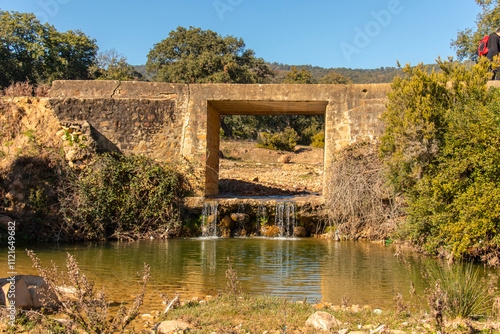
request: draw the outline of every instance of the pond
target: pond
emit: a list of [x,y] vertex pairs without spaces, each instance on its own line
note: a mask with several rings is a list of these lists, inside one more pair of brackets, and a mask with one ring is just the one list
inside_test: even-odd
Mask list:
[[[145,262],[151,266],[152,279],[145,300],[143,311],[164,310],[159,292],[166,294],[172,299],[178,292],[182,299],[216,294],[225,290],[227,282],[225,274],[230,258],[241,282],[243,292],[253,294],[269,294],[286,297],[293,300],[324,301],[340,305],[342,297],[346,297],[350,304],[369,305],[375,308],[393,308],[395,293],[402,293],[405,298],[409,298],[410,282],[414,282],[417,291],[422,291],[428,286],[421,273],[425,263],[435,265],[436,261],[410,253],[404,255],[403,261],[395,255],[395,246],[366,242],[340,242],[309,238],[297,239],[235,238],[196,238],[168,240],[146,240],[134,242],[118,242],[97,244],[29,247],[40,257],[43,266],[49,266],[51,261],[63,267],[67,252],[74,255],[82,270],[95,283],[97,288],[105,287],[107,297],[113,302],[132,302],[131,296],[139,290],[139,274]],[[19,274],[36,274],[28,257],[17,247],[16,270]],[[0,257],[2,269],[7,262],[6,252],[1,252]]]

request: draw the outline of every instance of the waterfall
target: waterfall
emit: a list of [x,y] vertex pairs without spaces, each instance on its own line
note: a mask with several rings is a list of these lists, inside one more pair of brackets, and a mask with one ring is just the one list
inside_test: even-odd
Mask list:
[[217,220],[218,210],[218,201],[211,201],[209,202],[204,202],[203,206],[202,217],[202,237],[217,237],[217,224],[218,218]]
[[260,203],[257,210],[257,222],[260,226],[261,233],[267,224],[268,220],[267,210],[264,204]]
[[295,213],[295,203],[291,202],[277,202],[275,209],[275,224],[280,230],[280,237],[294,237],[294,231],[296,226]]

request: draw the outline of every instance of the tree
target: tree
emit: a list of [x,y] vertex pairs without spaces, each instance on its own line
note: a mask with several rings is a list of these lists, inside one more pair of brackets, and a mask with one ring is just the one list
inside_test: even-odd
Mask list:
[[100,80],[119,80],[124,81],[141,79],[143,75],[136,71],[133,66],[127,63],[127,59],[121,54],[114,49],[112,49],[99,53],[96,64],[91,68],[91,72],[93,72],[93,76]]
[[284,80],[285,85],[286,84],[312,84],[313,82],[313,77],[310,71],[303,67],[302,67],[300,71],[298,71],[297,67],[293,66],[292,66],[291,70],[288,72]]
[[79,31],[58,32],[53,26],[40,23],[33,14],[16,12],[0,11],[0,86],[5,87],[14,82],[27,81],[34,83],[46,83],[56,79],[89,79],[89,74],[88,70],[95,60],[96,53],[98,48],[94,39],[90,39],[83,33]]
[[330,72],[322,77],[319,82],[321,84],[347,84],[352,83],[351,79],[344,76],[332,70]]
[[274,74],[261,58],[255,58],[254,51],[245,48],[245,44],[242,39],[231,36],[222,37],[214,31],[191,27],[187,29],[183,27],[179,27],[174,31],[169,32],[169,37],[154,45],[148,55],[147,66],[148,73],[153,75],[154,81],[185,83],[261,83]]
[[476,28],[474,29],[468,28],[458,32],[456,40],[452,41],[452,46],[456,49],[457,53],[458,59],[462,60],[464,59],[477,60],[478,55],[477,50],[480,40],[486,35],[493,33],[500,25],[500,5],[499,0],[475,0],[482,9],[482,13],[478,14],[476,21]]

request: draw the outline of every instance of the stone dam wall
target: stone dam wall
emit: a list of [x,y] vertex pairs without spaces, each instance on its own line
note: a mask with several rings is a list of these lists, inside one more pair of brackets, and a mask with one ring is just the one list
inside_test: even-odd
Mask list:
[[87,121],[92,128],[93,135],[108,147],[126,154],[143,154],[159,160],[183,163],[193,176],[192,182],[197,196],[217,196],[218,188],[220,116],[233,114],[244,115],[281,115],[286,114],[325,115],[324,185],[328,184],[328,167],[334,152],[352,143],[362,140],[377,140],[384,129],[379,117],[385,109],[390,84],[333,85],[235,84],[182,84],[108,81],[54,81],[49,94],[49,102],[61,123],[66,123]]

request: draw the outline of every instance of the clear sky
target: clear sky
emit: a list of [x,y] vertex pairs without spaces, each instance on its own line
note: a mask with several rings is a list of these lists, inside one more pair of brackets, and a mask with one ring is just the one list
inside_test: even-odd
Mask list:
[[474,0],[319,0],[305,1],[289,0],[285,1],[241,0],[143,0],[0,0],[0,9],[35,13],[40,20],[52,24],[58,31],[81,30],[88,36],[97,40],[100,51],[115,49],[126,57],[129,63],[135,65],[145,64],[149,50],[179,26],[192,26],[212,30],[224,36],[229,35],[243,38],[247,48],[253,49],[257,56],[269,62],[279,62],[292,65],[309,65],[326,67],[373,68],[396,66],[396,62],[415,65],[419,63],[432,64],[438,56],[445,58],[456,54],[450,46],[451,40],[456,38],[458,30],[475,27],[475,18],[481,10]]

